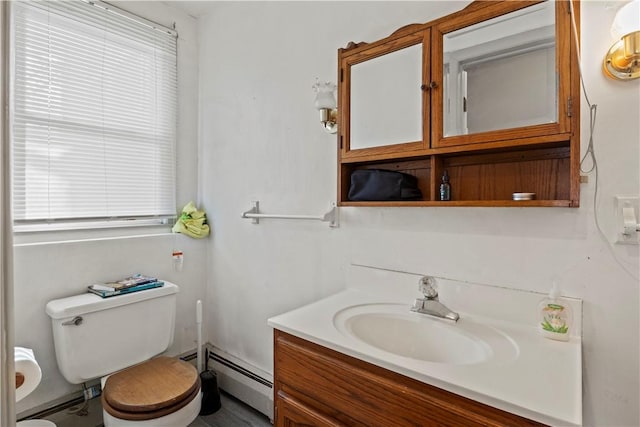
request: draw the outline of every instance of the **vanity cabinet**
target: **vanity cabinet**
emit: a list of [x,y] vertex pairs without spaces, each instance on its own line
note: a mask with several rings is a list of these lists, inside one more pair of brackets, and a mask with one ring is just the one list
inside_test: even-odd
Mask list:
[[[478,0],[460,11],[428,23],[407,25],[385,38],[371,43],[353,43],[338,51],[339,82],[338,87],[338,203],[342,206],[537,206],[578,207],[580,179],[579,76],[575,41],[571,27],[570,5],[568,1],[492,1]],[[348,197],[352,172],[361,169],[379,169],[397,171],[416,176],[422,200],[398,201],[351,201]],[[445,169],[450,177],[451,201],[440,201],[438,189]],[[513,200],[513,193],[535,193],[535,200]],[[579,24],[579,2],[574,0],[573,14]]]
[[491,426],[498,427],[539,426],[543,424],[482,404],[329,349],[275,329],[274,334],[274,405],[275,423],[276,427],[289,426],[378,426],[382,427],[421,426]]

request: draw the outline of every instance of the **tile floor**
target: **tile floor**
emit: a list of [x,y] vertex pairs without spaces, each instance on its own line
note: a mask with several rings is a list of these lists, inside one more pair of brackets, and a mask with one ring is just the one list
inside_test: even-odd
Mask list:
[[[271,427],[272,425],[266,416],[250,407],[232,396],[221,391],[221,400],[222,408],[213,414],[199,417],[187,427]],[[71,415],[68,409],[45,418],[55,423],[57,427],[98,427],[102,426],[102,410],[100,404],[100,399],[97,398],[90,401],[89,410],[86,416]]]

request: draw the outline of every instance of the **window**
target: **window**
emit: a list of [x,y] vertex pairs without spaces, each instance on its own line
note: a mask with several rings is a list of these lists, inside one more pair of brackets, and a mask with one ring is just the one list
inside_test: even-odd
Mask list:
[[13,204],[15,225],[71,223],[91,221],[106,225],[110,221],[150,219],[158,221],[175,215],[176,63],[176,35],[174,31],[160,28],[98,1],[87,2],[75,0],[59,2],[45,1],[12,2],[12,94]]

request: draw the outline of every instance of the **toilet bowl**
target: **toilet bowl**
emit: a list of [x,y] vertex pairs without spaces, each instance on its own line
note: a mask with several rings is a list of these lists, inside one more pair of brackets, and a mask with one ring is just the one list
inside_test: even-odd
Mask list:
[[60,371],[67,381],[73,384],[79,384],[101,377],[102,386],[103,422],[106,427],[115,426],[186,427],[198,416],[201,403],[200,381],[197,369],[190,364],[175,358],[158,356],[166,351],[172,343],[176,316],[176,295],[180,289],[174,284],[165,281],[163,286],[142,291],[106,298],[87,293],[51,301],[46,305],[46,312],[51,318],[57,363]]
[[105,427],[114,426],[143,426],[165,427],[186,426],[194,420],[199,413],[202,395],[199,376],[196,369],[189,363],[171,357],[158,357],[111,375],[101,378],[102,394],[103,420]]

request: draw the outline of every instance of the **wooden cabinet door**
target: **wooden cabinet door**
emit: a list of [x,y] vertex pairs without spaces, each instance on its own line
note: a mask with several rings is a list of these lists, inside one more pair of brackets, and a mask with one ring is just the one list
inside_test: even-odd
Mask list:
[[[436,85],[432,95],[432,125],[431,148],[437,148],[484,143],[504,144],[511,147],[518,144],[545,143],[570,140],[574,114],[578,114],[579,92],[572,36],[568,2],[505,1],[501,2],[486,2],[486,7],[454,14],[440,21],[433,29],[432,58],[432,78]],[[509,35],[505,34],[507,27],[522,29]],[[492,28],[492,37],[487,37],[488,28]],[[505,35],[500,38],[493,36],[494,32]]]
[[338,111],[339,117],[339,155],[341,159],[351,159],[366,160],[378,158],[392,158],[400,156],[418,156],[429,150],[430,122],[429,118],[430,102],[429,86],[430,80],[430,29],[423,26],[409,26],[414,32],[399,31],[377,42],[354,48],[340,49],[338,61],[340,69]]

